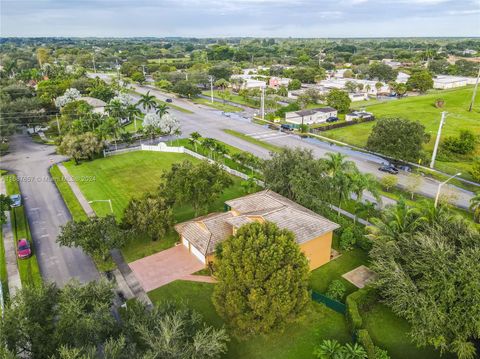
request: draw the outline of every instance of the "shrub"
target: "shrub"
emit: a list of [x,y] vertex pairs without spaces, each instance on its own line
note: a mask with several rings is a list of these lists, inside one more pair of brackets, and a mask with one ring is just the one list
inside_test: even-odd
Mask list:
[[366,236],[362,234],[363,235],[358,236],[356,239],[355,245],[359,248],[367,252],[368,252],[371,250],[372,246],[372,241]]
[[374,351],[375,355],[374,358],[377,359],[390,359],[390,357],[387,351],[379,347],[375,346]]
[[354,295],[357,291],[347,296],[346,301],[346,305],[347,309],[346,314],[346,318],[351,332],[353,333],[357,330],[362,328],[363,324],[363,320],[361,316],[358,308],[358,304]]
[[340,243],[340,248],[343,250],[351,250],[356,241],[356,240],[352,226],[349,226],[343,230],[343,233],[341,234]]
[[472,168],[470,172],[474,180],[480,182],[480,160],[478,160],[473,163]]
[[370,359],[376,359],[375,347],[373,342],[367,329],[361,329],[357,331],[357,342],[364,348],[367,353],[367,357]]
[[334,300],[341,301],[343,298],[345,294],[346,290],[346,288],[344,284],[341,280],[333,280],[329,285],[327,289],[326,296]]
[[395,187],[398,183],[398,178],[394,175],[390,174],[388,174],[381,178],[380,182],[382,186],[387,191],[388,191],[393,187]]
[[444,151],[462,155],[468,154],[474,151],[477,139],[474,133],[470,130],[461,130],[458,137],[454,136],[450,136],[445,139],[442,144],[442,150]]

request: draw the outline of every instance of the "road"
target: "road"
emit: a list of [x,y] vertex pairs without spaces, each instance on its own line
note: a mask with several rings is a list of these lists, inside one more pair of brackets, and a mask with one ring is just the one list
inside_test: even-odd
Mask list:
[[[338,146],[311,138],[303,139],[298,136],[268,129],[264,126],[252,123],[249,118],[244,118],[239,114],[232,114],[229,118],[220,111],[214,110],[206,106],[194,104],[186,99],[174,98],[172,103],[195,113],[189,114],[171,108],[170,112],[181,122],[183,135],[187,136],[192,132],[197,131],[204,137],[212,137],[260,157],[269,158],[269,151],[263,148],[228,134],[222,130],[231,129],[248,135],[252,137],[277,146],[298,147],[310,149],[316,157],[324,157],[329,152],[339,152],[344,154],[355,163],[361,172],[370,173],[379,179],[383,177],[385,173],[378,171],[379,164],[386,163],[382,158],[342,146]],[[442,193],[448,193],[452,203],[461,208],[469,208],[469,200],[473,197],[473,193],[452,185],[447,185],[442,188]],[[424,176],[416,193],[432,198],[436,197],[439,181]],[[143,94],[149,92],[161,100],[172,98],[172,94],[166,94],[149,86],[142,86],[134,84],[130,86],[137,92]],[[397,176],[399,185],[404,188],[408,186],[411,179],[409,173],[401,171]],[[108,74],[88,74],[93,77],[98,76],[107,81],[111,80]],[[243,116],[248,117],[248,112]]]
[[20,188],[23,198],[27,216],[31,231],[34,246],[42,276],[45,281],[56,283],[59,287],[63,287],[73,277],[83,283],[99,278],[99,274],[92,260],[80,249],[60,246],[55,242],[61,227],[72,218],[55,184],[50,178],[48,169],[53,164],[62,161],[65,157],[56,155],[54,146],[43,145],[32,142],[28,135],[17,135],[11,138],[11,153],[1,158],[0,167],[18,175]]

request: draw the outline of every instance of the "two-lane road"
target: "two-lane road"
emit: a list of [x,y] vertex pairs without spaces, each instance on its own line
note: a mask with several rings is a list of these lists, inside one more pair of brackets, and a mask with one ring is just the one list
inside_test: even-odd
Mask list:
[[80,249],[60,246],[55,242],[61,226],[72,218],[55,184],[51,179],[48,171],[50,166],[65,159],[63,156],[55,155],[55,147],[33,143],[28,135],[12,136],[11,153],[1,158],[0,168],[9,170],[17,175],[32,236],[33,242],[42,276],[45,281],[53,282],[61,287],[74,278],[83,283],[99,278],[99,274],[92,260]]

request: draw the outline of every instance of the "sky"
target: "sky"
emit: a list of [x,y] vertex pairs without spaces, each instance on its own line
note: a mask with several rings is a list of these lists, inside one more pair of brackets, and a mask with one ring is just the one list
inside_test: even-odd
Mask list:
[[1,0],[1,37],[34,37],[56,36],[95,37],[133,37],[137,36],[154,37],[179,36],[190,37],[365,37],[444,36],[480,36],[480,0],[234,0],[45,0]]

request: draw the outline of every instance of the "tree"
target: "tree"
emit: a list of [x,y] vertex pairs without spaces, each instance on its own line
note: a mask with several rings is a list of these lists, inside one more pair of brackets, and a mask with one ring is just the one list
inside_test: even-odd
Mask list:
[[475,181],[476,181],[480,182],[480,160],[475,160],[472,165],[471,168],[470,173]]
[[143,233],[147,235],[153,240],[157,240],[165,236],[172,226],[173,220],[173,214],[171,205],[161,196],[148,193],[139,198],[132,198],[125,209],[122,220],[122,225],[133,233]]
[[326,99],[328,106],[332,107],[338,110],[338,112],[343,113],[344,113],[348,112],[350,107],[351,101],[349,97],[347,92],[340,90],[332,89],[328,94],[326,98]]
[[393,81],[397,79],[398,72],[391,67],[385,64],[381,63],[372,63],[368,68],[368,69],[367,73],[369,78],[373,80],[377,80],[385,82]]
[[140,84],[143,84],[145,81],[145,77],[143,73],[139,71],[135,71],[137,72],[132,73],[131,78],[134,82],[136,82]]
[[464,155],[474,152],[477,140],[475,133],[473,131],[464,129],[460,131],[458,137],[454,136],[449,136],[444,139],[441,146],[442,150],[445,151],[456,154]]
[[197,152],[197,144],[198,144],[201,137],[200,133],[199,133],[195,131],[190,134],[189,142],[194,146],[195,152]]
[[408,176],[408,181],[406,187],[407,193],[408,191],[411,195],[411,199],[413,200],[415,194],[421,185],[422,181],[422,179],[420,175],[416,174],[412,174]]
[[301,81],[297,79],[293,79],[289,82],[288,86],[288,90],[292,91],[293,90],[299,90],[301,87]]
[[181,163],[173,164],[170,171],[166,172],[162,175],[164,182],[160,187],[160,193],[164,193],[167,200],[180,204],[190,204],[193,208],[196,215],[204,211],[208,210],[210,204],[214,202],[223,192],[227,188],[233,184],[231,177],[216,164],[205,161],[195,165],[188,161],[184,161]]
[[80,160],[85,159],[91,160],[96,155],[104,148],[104,143],[93,132],[87,132],[79,135],[71,135],[69,134],[63,137],[60,144],[57,148],[58,152],[62,154],[66,155],[74,159],[76,165]]
[[[475,358],[475,347],[473,342],[479,338],[476,320],[480,315],[480,288],[471,284],[480,282],[480,233],[465,220],[446,211],[436,217],[434,224],[417,220],[422,217],[422,213],[413,214],[402,204],[403,210],[395,215],[396,210],[386,214],[390,218],[383,218],[373,225],[381,224],[375,230],[377,239],[373,241],[373,247],[370,253],[372,260],[372,268],[378,276],[375,283],[384,301],[395,314],[407,320],[411,324],[410,336],[415,344],[422,346],[431,345],[443,352],[448,351],[456,354],[460,358]],[[394,225],[392,223],[410,223],[407,227]],[[405,214],[409,217],[408,222],[401,216]]]
[[7,216],[6,218],[5,212],[10,210],[10,205],[11,207],[12,202],[9,196],[2,194],[0,194],[0,224],[4,224],[6,221]]
[[470,211],[471,209],[474,213],[474,220],[478,223],[480,223],[480,192],[474,195],[470,200]]
[[412,74],[408,79],[406,85],[409,90],[416,90],[422,93],[426,92],[429,89],[433,88],[433,81],[432,76],[429,71],[423,70],[421,71],[417,71],[413,73]]
[[421,158],[422,145],[430,140],[430,135],[426,133],[425,128],[420,122],[399,118],[382,118],[377,121],[372,130],[367,141],[367,148],[371,151],[378,152],[395,159],[400,159],[408,161],[416,162]]
[[219,314],[239,333],[246,335],[260,333],[268,333],[272,330],[281,327],[298,316],[309,302],[308,283],[309,268],[307,259],[301,251],[292,232],[279,229],[274,223],[249,223],[238,229],[235,235],[223,242],[217,252],[216,273],[218,281],[214,289],[213,302]]
[[340,356],[343,348],[344,347],[335,340],[323,340],[323,342],[319,345],[315,347],[314,352],[315,357],[321,359],[339,359]]
[[169,113],[169,107],[165,104],[158,104],[158,105],[155,112],[161,118],[165,115]]
[[398,185],[398,179],[395,175],[389,174],[385,174],[380,180],[380,184],[384,187],[387,192],[392,188]]
[[214,77],[214,79],[218,80],[219,79],[224,79],[227,81],[229,80],[233,72],[231,66],[227,63],[222,63],[212,67],[208,70],[208,74]]
[[138,106],[142,106],[145,110],[150,111],[151,109],[155,109],[157,104],[156,99],[157,98],[153,95],[150,95],[150,91],[147,92],[147,93],[140,96],[140,98],[137,103]]
[[119,227],[113,215],[109,215],[105,217],[89,217],[87,220],[78,222],[72,221],[61,227],[61,232],[57,238],[57,242],[61,245],[69,247],[80,247],[89,255],[101,258],[105,261],[108,257],[111,249],[122,247],[126,241],[125,237]]
[[346,291],[346,287],[345,286],[341,280],[333,280],[329,285],[327,289],[326,296],[334,300],[342,300],[344,296]]
[[196,96],[201,92],[199,88],[194,84],[188,81],[184,80],[178,82],[173,86],[172,91],[186,97],[191,98]]

